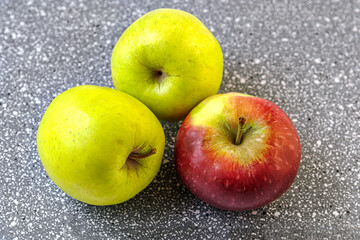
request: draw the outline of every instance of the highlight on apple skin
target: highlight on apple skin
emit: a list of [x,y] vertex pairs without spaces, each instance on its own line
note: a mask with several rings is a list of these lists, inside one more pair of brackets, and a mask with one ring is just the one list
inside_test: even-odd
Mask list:
[[174,9],[157,9],[142,16],[129,26],[123,33],[114,48],[111,59],[111,71],[115,88],[131,95],[138,99],[151,109],[160,120],[173,121],[184,119],[191,109],[207,97],[217,93],[221,83],[223,70],[223,59],[221,47],[216,39],[201,21],[189,13]]
[[215,207],[226,210],[241,211],[256,209],[265,205],[280,197],[292,184],[297,174],[300,162],[301,154],[300,141],[296,130],[291,120],[281,108],[268,100],[238,93],[228,93],[211,96],[203,101],[191,111],[182,124],[176,137],[175,152],[175,161],[178,174],[185,186],[195,195],[207,203]]
[[162,160],[165,142],[165,136],[161,124],[154,114],[142,103],[128,94],[109,88],[85,85],[72,88],[60,94],[51,102],[42,119],[37,134],[37,146],[39,155],[46,172],[56,185],[73,198],[92,205],[111,205],[123,202],[131,198],[148,186],[159,170]]

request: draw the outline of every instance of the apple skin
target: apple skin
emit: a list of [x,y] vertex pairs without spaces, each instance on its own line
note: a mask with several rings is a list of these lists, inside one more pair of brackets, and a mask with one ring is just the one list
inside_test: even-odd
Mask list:
[[223,66],[223,58],[220,45],[208,29],[194,16],[184,11],[173,9],[157,9],[144,15],[128,27],[121,36],[113,50],[111,61],[111,70],[115,88],[133,96],[149,107],[160,120],[173,121],[184,119],[191,109],[207,97],[217,93],[222,80]]
[[[264,99],[237,93],[228,93],[211,96],[203,101],[191,111],[182,124],[176,137],[175,152],[175,161],[178,174],[185,186],[195,195],[208,204],[224,210],[242,211],[255,209],[263,206],[273,201],[282,195],[291,185],[296,177],[300,162],[301,154],[300,141],[296,130],[292,122],[283,110],[273,103]],[[243,136],[243,141],[238,145],[234,145],[239,118],[243,116],[246,120],[244,131],[251,126],[251,130]]]
[[[58,95],[49,106],[42,119],[37,134],[37,147],[40,158],[47,173],[57,186],[73,198],[92,205],[109,205],[121,203],[133,197],[147,186],[153,180],[161,165],[165,142],[165,137],[161,124],[153,113],[142,103],[129,95],[114,89],[95,86],[85,85],[72,88]],[[145,158],[137,160],[129,160],[128,156],[132,153],[145,155],[155,147],[156,153]]]

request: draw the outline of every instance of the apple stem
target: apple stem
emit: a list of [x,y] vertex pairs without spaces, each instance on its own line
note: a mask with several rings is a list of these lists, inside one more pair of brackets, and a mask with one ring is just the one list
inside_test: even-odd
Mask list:
[[239,145],[242,141],[243,129],[244,129],[245,121],[246,121],[244,117],[240,117],[238,120],[238,125],[237,132],[235,140],[235,145]]
[[129,160],[134,160],[143,159],[148,157],[156,153],[156,148],[152,148],[154,149],[151,149],[148,153],[142,154],[134,152],[131,152],[129,156],[128,157]]

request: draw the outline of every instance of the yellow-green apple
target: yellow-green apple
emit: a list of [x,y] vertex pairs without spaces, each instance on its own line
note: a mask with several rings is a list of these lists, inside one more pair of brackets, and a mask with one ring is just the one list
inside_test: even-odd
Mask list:
[[113,51],[111,61],[111,68],[114,84],[116,88],[129,94],[138,99],[150,108],[160,120],[174,121],[182,119],[200,102],[205,98],[216,93],[221,83],[223,70],[223,58],[221,48],[216,39],[200,20],[188,13],[180,10],[170,9],[159,9],[150,12],[138,19],[126,29],[118,41]]
[[165,137],[161,124],[154,114],[142,103],[128,94],[109,88],[85,85],[72,88],[58,95],[49,106],[42,119],[37,134],[37,145],[40,158],[47,173],[57,186],[72,197],[86,203],[94,205],[109,205],[121,203],[131,198],[141,191],[153,180],[161,165],[165,142]]
[[178,174],[185,185],[191,192],[207,203],[220,209],[239,211],[255,209],[265,205],[281,196],[291,185],[296,177],[300,162],[301,153],[300,142],[297,132],[292,122],[283,110],[273,103],[264,99],[238,93],[228,93],[215,95],[207,98],[194,108],[184,121],[177,134],[175,150],[175,159]]

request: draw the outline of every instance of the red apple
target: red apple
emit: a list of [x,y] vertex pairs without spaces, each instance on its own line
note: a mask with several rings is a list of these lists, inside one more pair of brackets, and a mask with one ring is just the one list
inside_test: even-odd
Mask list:
[[296,177],[300,162],[301,154],[300,141],[296,130],[292,122],[283,110],[273,103],[264,99],[238,93],[228,93],[215,95],[207,98],[194,108],[186,118],[180,128],[176,139],[175,154],[175,160],[178,174],[185,186],[194,194],[202,200],[215,207],[226,210],[241,211],[249,210],[261,207],[273,201],[282,195],[291,185]]

